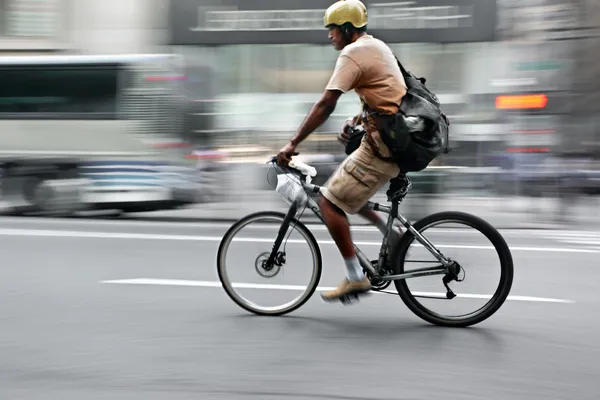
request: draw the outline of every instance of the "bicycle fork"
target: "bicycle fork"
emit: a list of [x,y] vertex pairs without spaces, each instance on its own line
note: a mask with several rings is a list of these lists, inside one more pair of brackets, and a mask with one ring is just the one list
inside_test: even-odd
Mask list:
[[[277,252],[282,243],[286,234],[291,221],[295,216],[299,206],[297,201],[293,201],[279,229],[278,234],[266,263],[265,268],[270,268],[275,262],[280,261],[281,256],[285,261],[285,253]],[[353,244],[353,247],[360,264],[364,270],[368,271],[371,277],[376,278],[380,276],[378,269],[374,267],[372,263],[369,259],[357,246]],[[308,199],[308,205],[318,218],[325,224],[324,218],[317,203],[310,197]],[[389,234],[386,234],[384,243],[383,252],[387,247]],[[390,218],[388,222],[388,228],[391,233],[391,224],[393,224],[393,218]],[[380,255],[379,265],[383,265],[382,256]]]
[[294,217],[298,209],[297,201],[293,201],[288,211],[285,216],[283,221],[279,229],[278,234],[272,249],[268,258],[266,262],[265,268],[270,268],[276,260],[276,257],[278,262],[285,261],[285,253],[280,253],[278,250],[281,245],[286,234],[291,221]]

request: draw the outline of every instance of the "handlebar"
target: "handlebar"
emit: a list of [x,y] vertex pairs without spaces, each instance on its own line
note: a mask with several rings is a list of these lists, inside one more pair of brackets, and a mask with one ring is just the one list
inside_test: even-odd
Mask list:
[[[300,161],[292,159],[289,163],[287,167],[291,169],[297,170],[297,171],[306,176],[305,181],[308,184],[310,184],[312,180],[317,174],[317,170],[310,165]],[[277,156],[273,156],[270,160],[271,163],[276,163]],[[295,153],[296,156],[299,153]]]

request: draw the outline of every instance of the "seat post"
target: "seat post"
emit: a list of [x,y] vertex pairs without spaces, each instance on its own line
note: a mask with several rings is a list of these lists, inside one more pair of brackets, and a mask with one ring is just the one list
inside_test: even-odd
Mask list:
[[390,215],[392,218],[396,218],[398,214],[399,205],[400,201],[398,199],[394,198],[392,199],[391,200],[391,208]]

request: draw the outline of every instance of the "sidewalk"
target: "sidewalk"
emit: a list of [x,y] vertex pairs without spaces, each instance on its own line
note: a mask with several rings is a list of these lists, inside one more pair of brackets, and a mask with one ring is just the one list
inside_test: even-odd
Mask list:
[[[504,229],[600,229],[600,204],[592,200],[580,201],[585,204],[574,205],[569,211],[571,215],[560,223],[561,217],[554,212],[557,206],[555,199],[491,198],[451,197],[445,198],[413,195],[409,195],[400,206],[400,213],[413,222],[431,213],[443,211],[461,211],[473,214],[489,222],[497,228]],[[178,221],[217,221],[232,222],[248,214],[261,211],[275,211],[286,212],[289,207],[274,191],[263,190],[236,194],[239,202],[229,201],[217,203],[198,204],[193,207],[178,210],[130,214],[130,218],[149,220]],[[300,220],[309,223],[320,222],[308,208]],[[350,216],[351,224],[368,224],[368,222],[359,216]],[[376,195],[373,200],[384,204],[388,204],[384,195]]]

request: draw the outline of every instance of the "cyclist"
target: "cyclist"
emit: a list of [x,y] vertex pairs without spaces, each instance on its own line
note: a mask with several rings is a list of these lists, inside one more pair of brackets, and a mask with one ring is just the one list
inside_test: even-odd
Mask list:
[[[380,115],[393,115],[398,111],[398,107],[407,90],[403,76],[392,51],[384,42],[367,33],[367,11],[365,5],[357,0],[339,0],[325,11],[324,24],[329,31],[329,37],[335,49],[340,51],[333,73],[320,99],[316,102],[290,142],[279,151],[277,158],[279,165],[287,165],[299,144],[328,119],[336,107],[339,96],[354,89],[363,104],[363,112],[342,126],[342,139],[347,138],[348,130],[360,122],[366,133],[361,140],[360,146],[341,163],[325,185],[320,205],[328,229],[346,263],[346,277],[336,289],[322,294],[323,300],[333,300],[344,295],[369,291],[372,287],[369,280],[364,274],[354,251],[347,214],[359,214],[378,227],[383,232],[386,227],[385,221],[376,212],[364,209],[367,201],[389,181],[403,181],[403,176],[395,162],[386,159],[391,153],[382,140],[377,127],[378,123],[370,112],[375,112]],[[394,190],[391,186],[388,194]]]

